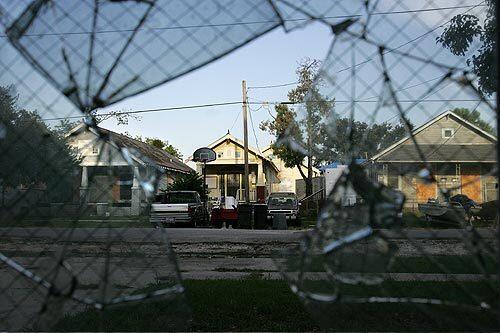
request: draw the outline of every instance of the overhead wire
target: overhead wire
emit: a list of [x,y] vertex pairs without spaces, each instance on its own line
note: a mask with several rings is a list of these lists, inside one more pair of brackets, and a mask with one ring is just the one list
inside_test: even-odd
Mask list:
[[[233,102],[226,102],[206,104],[192,105],[170,107],[150,109],[133,110],[118,112],[106,112],[93,114],[93,116],[101,116],[110,115],[115,116],[131,114],[153,113],[160,112],[182,110],[197,109],[220,106],[237,105],[243,104],[240,100]],[[403,103],[439,102],[470,102],[483,101],[480,99],[467,99],[416,99],[398,100],[398,102]],[[305,104],[305,102],[277,101],[249,101],[247,105],[259,105],[266,104],[277,105],[281,104],[286,105],[296,105]],[[51,121],[71,119],[81,119],[86,117],[87,115],[82,113],[81,115],[67,116],[48,118],[42,118],[43,121]],[[341,103],[350,103],[354,102],[359,103],[377,103],[377,100],[336,100],[334,99],[330,102]],[[491,98],[484,100],[493,101],[496,99]],[[311,103],[315,101],[309,101],[306,103]],[[317,101],[321,103],[325,101]]]
[[[52,32],[50,33],[35,33],[23,34],[23,36],[33,37],[50,36],[79,35],[83,35],[106,34],[110,33],[133,32],[145,30],[147,31],[154,30],[168,30],[187,29],[198,28],[219,27],[245,25],[249,25],[271,23],[294,22],[301,21],[310,21],[313,19],[325,20],[323,19],[341,19],[354,18],[364,16],[361,14],[352,14],[348,15],[322,16],[311,18],[298,18],[274,20],[263,20],[257,21],[237,22],[205,24],[164,27],[149,27],[129,29],[114,29],[90,31]],[[391,15],[438,11],[445,10],[468,8],[471,8],[484,5],[478,4],[474,5],[469,5],[453,6],[433,8],[428,8],[408,10],[377,12],[372,13],[369,15]],[[7,35],[0,35],[0,38],[7,38]]]
[[242,112],[242,110],[240,110],[237,115],[232,124],[232,125],[229,130],[230,132],[232,131],[234,127]]
[[[259,152],[260,154],[261,152],[259,145],[258,140],[256,133],[255,128],[253,121],[252,112],[249,112],[249,116],[251,125],[255,140],[256,146]],[[262,109],[263,105],[261,105],[256,111]],[[248,99],[244,102],[248,103]]]
[[[384,50],[384,54],[390,53],[395,51],[403,47],[412,43],[421,38],[426,36],[431,33],[449,23],[453,19],[450,19],[438,25],[422,34],[417,36],[406,42],[394,48],[387,48]],[[262,89],[275,88],[293,85],[300,83],[297,81],[293,81],[295,82],[290,82],[281,84],[277,84],[256,86],[251,86],[247,89]],[[348,66],[341,69],[336,72],[336,74],[343,72],[352,68],[352,67],[356,67],[372,61],[376,58],[372,57],[361,62],[357,63],[352,66]],[[471,10],[477,7],[486,6],[483,1],[479,3],[474,5],[469,5],[461,8],[470,8],[462,14],[465,14]],[[448,10],[452,7],[447,7]],[[375,12],[370,15],[376,14]]]

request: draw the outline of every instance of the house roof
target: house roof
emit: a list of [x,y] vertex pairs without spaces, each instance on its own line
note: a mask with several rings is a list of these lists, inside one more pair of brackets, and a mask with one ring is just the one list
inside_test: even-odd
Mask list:
[[[216,147],[227,140],[232,141],[239,145],[240,147],[244,147],[244,142],[240,140],[234,136],[228,131],[228,133],[218,139],[207,146],[208,148],[212,148],[212,149]],[[271,161],[266,157],[261,153],[261,152],[254,148],[250,146],[248,146],[248,150],[253,153],[253,154],[262,158],[263,159]]]
[[[450,116],[470,127],[486,138],[494,142],[498,141],[496,137],[449,110],[449,111],[444,112],[417,128],[413,130],[411,134],[402,139],[370,158],[371,161],[395,161],[402,162],[404,158],[403,154],[408,153],[406,160],[411,161],[417,161],[413,155],[418,152],[413,144],[409,145],[410,149],[400,146],[414,136],[445,117]],[[439,156],[452,158],[455,162],[464,161],[482,161],[481,158],[485,158],[487,157],[480,154],[488,150],[489,154],[495,153],[490,150],[492,150],[491,145],[485,144],[481,145],[475,145],[472,147],[478,147],[478,152],[476,155],[475,148],[473,154],[471,154],[471,145],[418,145],[422,147],[422,151],[426,157],[429,153],[429,158],[436,158]],[[450,152],[458,153],[459,149],[464,149],[464,154],[456,155],[451,155]],[[393,160],[388,156],[393,156],[393,158],[398,158],[401,160]],[[393,151],[397,148],[402,151],[399,153]],[[438,161],[442,161],[450,162],[453,160],[444,160],[442,159]],[[422,162],[422,158],[418,158],[418,162]],[[455,148],[443,148],[446,147],[452,147],[455,146]],[[463,156],[464,160],[458,158]],[[480,149],[479,146],[486,146]],[[478,157],[475,159],[471,159],[474,157]],[[488,158],[484,161],[489,161]],[[426,149],[424,153],[424,148]]]
[[[108,134],[112,142],[121,148],[125,147],[134,149],[142,155],[164,169],[184,173],[195,171],[176,157],[161,149],[119,133],[117,133],[107,129],[99,127],[99,130],[103,133]],[[86,126],[84,124],[80,124],[69,132],[67,136],[77,132]],[[147,161],[141,161],[144,163]]]
[[[242,148],[244,148],[244,142],[238,139],[234,136],[228,131],[227,134],[226,134],[210,144],[207,147],[212,149],[218,146],[224,142],[228,140],[233,142],[235,143]],[[249,146],[248,148],[249,152],[250,152],[257,156],[266,161],[277,171],[279,171],[275,164],[268,157],[264,156],[261,152],[254,148]],[[188,161],[192,160],[192,156],[185,160]]]
[[[490,144],[462,145],[455,144],[453,145],[418,145],[427,162],[496,162],[496,153],[495,146]],[[385,154],[378,159],[379,162],[422,162],[422,161],[415,145],[401,145],[398,149],[394,149]]]
[[[313,166],[313,174],[320,174],[321,170],[321,167],[319,168]],[[265,147],[260,151],[264,154],[267,151],[271,149],[272,147],[273,146],[269,145]],[[303,168],[307,169],[307,165],[306,165],[303,163],[301,163],[301,168]],[[271,160],[268,156],[267,158],[270,160]]]

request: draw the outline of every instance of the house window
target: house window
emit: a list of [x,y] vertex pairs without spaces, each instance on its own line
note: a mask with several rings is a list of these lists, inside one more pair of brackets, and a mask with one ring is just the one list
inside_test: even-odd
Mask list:
[[98,155],[99,153],[99,148],[97,147],[92,147],[92,154],[94,155]]
[[442,131],[442,138],[447,139],[452,138],[454,135],[454,129],[452,128],[443,128]]
[[238,158],[242,157],[241,156],[241,152],[240,151],[236,151],[235,153],[235,157]]
[[217,155],[218,158],[222,158],[224,154],[222,153],[224,152],[218,152]]

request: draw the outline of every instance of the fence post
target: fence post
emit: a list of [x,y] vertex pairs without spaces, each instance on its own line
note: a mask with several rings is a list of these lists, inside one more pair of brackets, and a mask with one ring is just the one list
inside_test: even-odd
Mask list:
[[500,44],[500,39],[499,24],[498,20],[500,16],[500,7],[497,1],[493,2],[493,4],[495,7],[495,17],[496,33],[495,48],[496,76],[497,80],[496,85],[496,129],[497,133],[496,156],[496,162],[497,160],[496,169],[496,177],[497,183],[496,188],[497,192],[497,213],[495,224],[496,222],[497,244],[497,249],[500,245],[500,226],[499,222],[500,216],[500,205],[498,204],[498,200],[500,200],[500,173],[498,169],[500,158],[500,145],[498,141],[500,126],[499,108],[500,102],[500,60],[498,48]]

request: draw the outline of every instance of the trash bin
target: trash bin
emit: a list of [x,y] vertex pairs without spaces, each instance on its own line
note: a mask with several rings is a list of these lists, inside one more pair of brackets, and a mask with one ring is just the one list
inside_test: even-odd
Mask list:
[[287,230],[287,226],[286,215],[285,213],[276,213],[274,214],[273,215],[273,224],[272,226],[273,230]]
[[241,204],[239,205],[238,206],[238,215],[237,228],[246,229],[251,229],[252,227],[252,205],[250,204]]
[[97,216],[109,216],[109,212],[108,208],[109,204],[107,203],[96,203],[96,208],[97,206],[96,212],[97,210]]
[[267,205],[265,204],[257,204],[255,205],[254,206],[254,228],[257,229],[267,229],[268,226],[267,221]]

